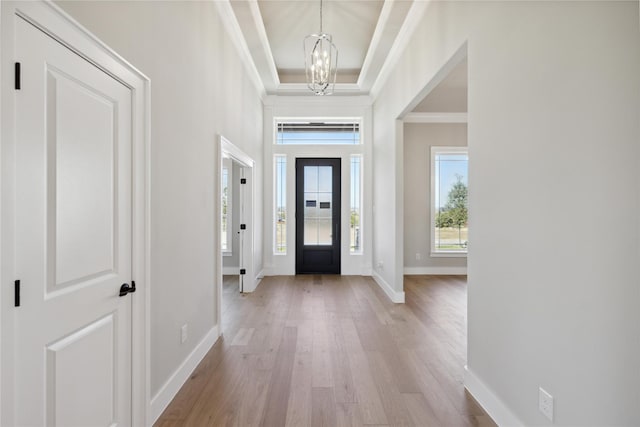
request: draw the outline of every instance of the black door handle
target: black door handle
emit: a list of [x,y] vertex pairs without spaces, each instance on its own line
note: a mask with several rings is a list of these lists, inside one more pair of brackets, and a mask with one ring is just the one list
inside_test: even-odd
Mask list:
[[122,284],[120,288],[119,295],[121,297],[125,296],[129,293],[132,293],[136,291],[135,281],[132,281],[132,285],[130,286],[126,283]]

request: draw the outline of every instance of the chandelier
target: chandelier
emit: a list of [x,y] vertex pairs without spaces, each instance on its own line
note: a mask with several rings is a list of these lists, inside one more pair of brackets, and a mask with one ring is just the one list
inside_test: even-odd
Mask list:
[[305,37],[303,42],[305,57],[305,68],[307,85],[311,91],[318,95],[329,95],[333,93],[336,79],[337,69],[338,50],[332,41],[332,36],[323,32],[322,25],[322,0],[320,0],[320,30],[318,34],[312,34]]

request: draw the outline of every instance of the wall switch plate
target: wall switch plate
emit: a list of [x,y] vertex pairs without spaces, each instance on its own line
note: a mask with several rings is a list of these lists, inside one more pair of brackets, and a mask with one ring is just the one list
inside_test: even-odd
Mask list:
[[184,324],[181,328],[181,343],[187,342],[186,341],[188,337],[188,324]]
[[421,260],[422,256],[421,253],[416,253],[415,255],[415,259],[417,260]]
[[554,402],[553,398],[550,394],[540,387],[539,390],[539,410],[551,421],[553,421],[553,412]]

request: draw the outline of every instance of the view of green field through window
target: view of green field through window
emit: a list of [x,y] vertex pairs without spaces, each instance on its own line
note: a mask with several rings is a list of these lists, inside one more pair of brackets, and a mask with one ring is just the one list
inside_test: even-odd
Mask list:
[[448,150],[443,148],[434,152],[434,210],[433,233],[434,239],[433,246],[434,252],[467,252],[468,238],[468,154],[465,150]]

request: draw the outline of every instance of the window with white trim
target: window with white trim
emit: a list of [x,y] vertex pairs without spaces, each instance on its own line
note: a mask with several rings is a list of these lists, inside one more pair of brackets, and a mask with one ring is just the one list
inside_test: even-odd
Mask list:
[[468,151],[467,147],[431,147],[431,254],[438,256],[465,256],[467,252],[468,238]]
[[222,198],[221,202],[222,206],[221,237],[221,242],[223,254],[230,254],[232,251],[232,188],[233,176],[231,159],[224,158],[223,161],[221,185],[222,189]]
[[350,176],[351,180],[350,191],[350,253],[355,254],[362,253],[362,226],[361,222],[362,214],[361,208],[362,204],[362,155],[352,155],[350,165]]
[[274,253],[278,255],[285,255],[287,250],[286,233],[287,218],[286,201],[286,181],[287,177],[286,170],[286,155],[275,155],[274,160],[275,180],[274,178],[275,187],[274,196],[275,194],[274,209]]
[[276,121],[276,134],[275,143],[278,145],[356,145],[361,143],[360,134],[360,124],[359,120],[343,121],[328,120],[316,121]]

